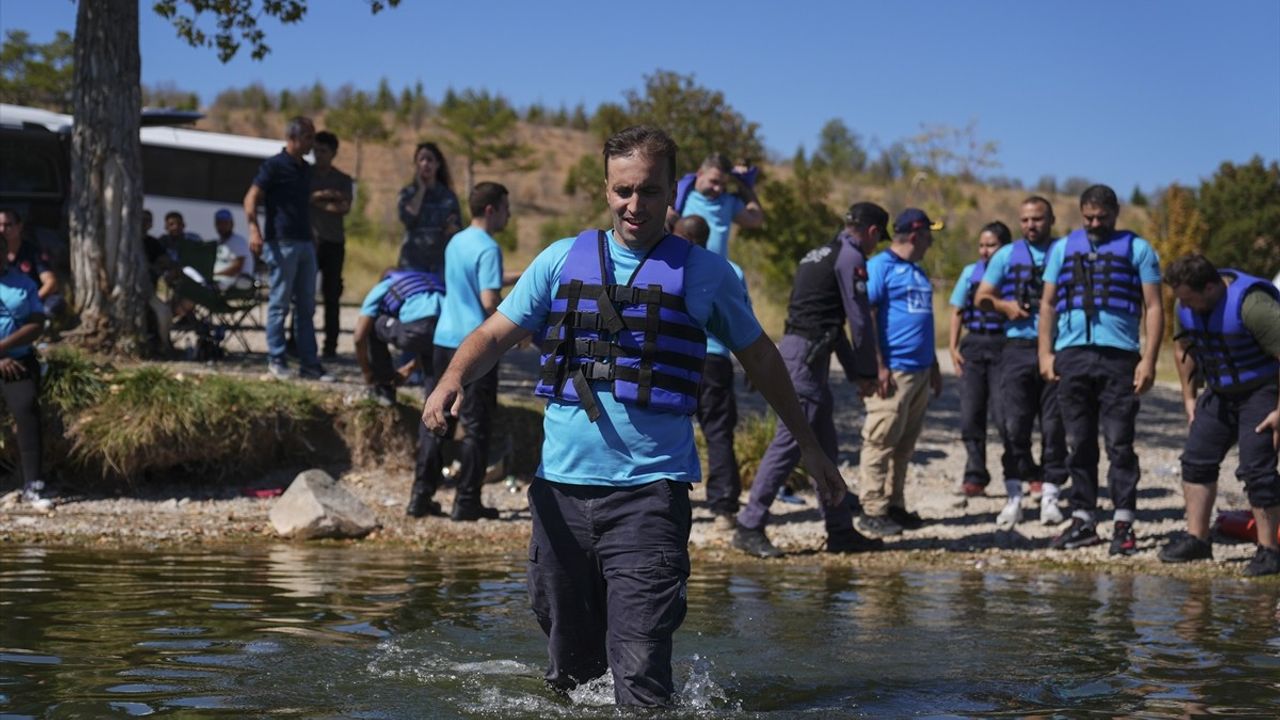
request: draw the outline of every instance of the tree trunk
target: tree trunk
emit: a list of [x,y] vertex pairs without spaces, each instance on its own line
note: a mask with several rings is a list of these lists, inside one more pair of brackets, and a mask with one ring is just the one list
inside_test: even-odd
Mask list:
[[71,149],[71,192],[69,218],[74,303],[82,324],[72,336],[88,349],[129,354],[140,353],[145,329],[145,312],[152,289],[141,248],[143,192],[139,130],[141,104],[139,30],[139,0],[79,0],[74,45],[74,124]]

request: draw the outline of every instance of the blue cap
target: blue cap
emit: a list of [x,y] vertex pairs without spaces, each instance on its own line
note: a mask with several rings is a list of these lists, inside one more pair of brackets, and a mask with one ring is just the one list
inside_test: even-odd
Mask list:
[[906,233],[926,226],[933,230],[942,230],[945,223],[931,221],[925,212],[917,208],[908,208],[898,216],[894,224],[894,233]]
[[214,217],[215,222],[218,221],[229,221],[233,219],[233,216],[230,210],[224,208],[216,211]]

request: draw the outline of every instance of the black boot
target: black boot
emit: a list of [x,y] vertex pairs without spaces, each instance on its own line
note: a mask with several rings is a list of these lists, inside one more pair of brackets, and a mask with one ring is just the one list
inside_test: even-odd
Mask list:
[[439,516],[444,514],[439,503],[430,498],[434,493],[434,488],[430,488],[425,482],[415,481],[410,496],[409,502],[406,508],[406,515],[417,518],[432,515]]

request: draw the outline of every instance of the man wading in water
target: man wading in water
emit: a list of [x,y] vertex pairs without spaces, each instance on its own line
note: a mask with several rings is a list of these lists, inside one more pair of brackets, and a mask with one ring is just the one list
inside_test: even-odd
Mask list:
[[632,126],[605,142],[606,196],[614,224],[608,233],[592,229],[553,244],[537,257],[495,313],[464,340],[424,407],[423,420],[436,433],[446,429],[446,414],[461,410],[464,386],[485,374],[508,348],[535,332],[543,350],[543,371],[535,394],[547,398],[541,465],[528,494],[533,521],[527,580],[533,609],[549,643],[548,684],[562,692],[612,670],[617,703],[631,705],[670,705],[674,691],[671,668],[672,636],[685,617],[690,515],[689,486],[701,478],[690,415],[695,413],[707,331],[728,346],[801,446],[804,463],[828,505],[844,499],[845,483],[810,430],[779,353],[751,313],[736,275],[724,259],[665,231],[666,207],[674,200],[676,144],[661,129]]

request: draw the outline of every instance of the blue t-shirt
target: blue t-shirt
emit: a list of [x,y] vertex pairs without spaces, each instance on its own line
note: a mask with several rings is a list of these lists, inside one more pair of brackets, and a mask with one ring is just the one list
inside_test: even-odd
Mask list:
[[[19,330],[33,314],[44,314],[44,307],[38,295],[38,287],[30,278],[12,265],[0,277],[0,338],[7,338]],[[30,344],[9,349],[7,356],[11,358],[20,358],[28,355],[32,352]]]
[[728,257],[728,242],[733,218],[746,207],[744,201],[736,195],[722,192],[715,200],[710,199],[695,189],[688,194],[682,216],[697,215],[705,219],[709,225],[710,231],[706,249],[723,257]]
[[[538,476],[556,482],[581,485],[632,486],[663,479],[691,482],[700,481],[701,471],[690,417],[623,404],[614,397],[606,381],[591,383],[602,414],[594,424],[580,405],[555,399],[548,400],[544,421],[544,442]],[[739,350],[756,341],[763,332],[745,299],[741,282],[724,259],[695,245],[690,251],[685,271],[687,313],[733,350]],[[561,239],[538,255],[497,310],[522,328],[537,333],[543,329],[562,268],[575,238]],[[610,230],[606,240],[614,270],[614,282],[627,283],[646,253],[633,251],[614,241]]]
[[976,262],[965,266],[959,276],[951,295],[949,299],[949,304],[954,307],[961,308],[965,307],[972,274],[977,265]]
[[[994,286],[999,297],[999,289],[1008,271],[1013,250],[1020,240],[1002,247],[995,253],[989,262],[982,280]],[[1007,321],[1005,325],[1005,334],[1008,339],[1034,340],[1038,338],[1038,323],[1039,309],[1037,304],[1030,313],[1030,317],[1022,320]],[[1033,264],[1044,268],[1047,250],[1039,248],[1028,241],[1026,245],[1029,251]]]
[[468,227],[452,237],[445,250],[445,285],[448,290],[444,302],[440,320],[435,332],[434,343],[439,346],[454,349],[458,348],[465,337],[483,323],[486,317],[480,296],[483,290],[501,290],[503,277],[502,253],[498,244],[484,229]]
[[[408,298],[399,309],[398,318],[403,324],[437,316],[441,313],[441,294],[434,292],[423,292]],[[380,315],[380,303],[391,287],[394,282],[390,279],[385,279],[378,283],[366,296],[361,305],[360,314],[367,317],[375,318]]]
[[[1058,315],[1056,338],[1054,346],[1055,352],[1067,347],[1086,346],[1107,346],[1137,353],[1140,348],[1140,317],[1102,308],[1091,318],[1081,309],[1072,309]],[[1130,260],[1143,285],[1159,285],[1161,278],[1158,255],[1146,240],[1136,236],[1132,240],[1130,251]],[[1060,238],[1049,249],[1044,274],[1045,282],[1057,283],[1065,258],[1066,238]]]
[[263,190],[265,210],[264,240],[310,241],[313,237],[310,214],[311,166],[305,160],[295,159],[285,151],[264,160],[252,183]]
[[[708,335],[707,348],[707,353],[726,357],[730,356],[731,352],[726,346],[712,335]],[[729,260],[729,265],[741,282],[743,296],[747,303],[748,308],[751,308],[750,298],[747,289],[745,278],[743,271],[739,265]]]
[[889,249],[871,257],[867,264],[868,280],[868,300],[875,308],[878,326],[880,351],[889,368],[901,371],[916,371],[930,368],[935,360],[935,344],[932,299],[932,287],[927,276],[919,266],[901,258]]

